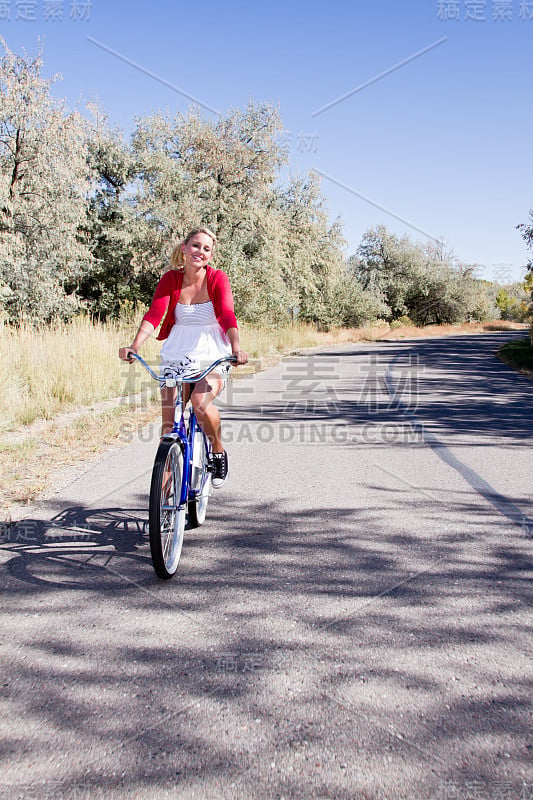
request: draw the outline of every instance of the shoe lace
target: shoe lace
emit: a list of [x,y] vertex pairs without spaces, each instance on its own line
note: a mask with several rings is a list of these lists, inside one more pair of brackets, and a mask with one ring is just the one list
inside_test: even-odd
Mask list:
[[212,453],[211,456],[214,469],[213,470],[213,477],[220,478],[225,478],[226,474],[226,459],[224,453]]

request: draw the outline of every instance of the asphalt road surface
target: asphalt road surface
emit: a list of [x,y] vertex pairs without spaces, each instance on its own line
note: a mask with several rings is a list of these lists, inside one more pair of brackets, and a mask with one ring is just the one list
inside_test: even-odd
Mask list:
[[533,800],[532,655],[533,443],[533,382],[502,365],[492,354],[510,333],[347,346],[289,358],[276,367],[232,383],[222,406],[231,477],[211,498],[205,525],[187,534],[178,573],[171,582],[159,582],[152,569],[146,533],[149,480],[156,443],[155,425],[139,430],[125,424],[121,445],[82,472],[5,534],[0,550],[2,689],[0,798],[267,799],[323,800]]

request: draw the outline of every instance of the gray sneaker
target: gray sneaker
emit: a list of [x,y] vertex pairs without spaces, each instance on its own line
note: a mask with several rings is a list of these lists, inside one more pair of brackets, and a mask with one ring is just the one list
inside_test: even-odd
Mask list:
[[226,451],[221,452],[223,453],[211,453],[210,458],[210,469],[212,476],[211,485],[215,488],[220,488],[224,483],[228,475],[229,470],[228,467],[228,459]]

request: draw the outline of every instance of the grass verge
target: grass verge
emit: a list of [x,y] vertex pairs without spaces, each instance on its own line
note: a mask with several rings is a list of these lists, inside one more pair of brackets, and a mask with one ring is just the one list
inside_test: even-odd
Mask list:
[[43,430],[20,440],[2,444],[0,456],[0,494],[2,501],[0,508],[0,523],[23,517],[27,506],[51,488],[52,482],[56,490],[76,477],[78,467],[94,460],[109,446],[123,446],[129,443],[135,431],[150,422],[154,422],[154,440],[158,439],[160,410],[159,401],[149,398],[135,406],[122,404],[104,411],[96,409],[87,411],[66,422],[62,420],[51,421]]
[[[3,390],[0,396],[0,432],[17,430],[38,420],[51,420],[64,411],[81,406],[86,406],[124,394],[135,394],[139,388],[131,384],[132,372],[118,358],[118,347],[132,340],[135,326],[126,324],[98,324],[85,317],[81,317],[68,324],[58,323],[43,329],[35,329],[25,324],[15,329],[6,324],[0,325],[0,382]],[[158,350],[158,343],[151,339],[145,349],[145,358],[152,359]]]
[[509,342],[500,347],[497,353],[500,360],[522,373],[533,378],[533,347],[529,338]]

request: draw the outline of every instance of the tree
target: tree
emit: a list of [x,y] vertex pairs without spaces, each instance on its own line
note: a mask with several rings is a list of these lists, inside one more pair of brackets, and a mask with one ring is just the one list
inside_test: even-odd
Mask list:
[[[529,213],[530,220],[529,224],[523,223],[519,224],[517,227],[526,243],[527,247],[533,252],[533,209],[531,209]],[[527,266],[528,271],[533,272],[533,257],[529,259]]]
[[111,128],[107,117],[96,106],[92,106],[93,118],[88,143],[88,158],[90,167],[95,176],[96,185],[89,198],[87,217],[82,229],[93,259],[90,270],[78,283],[76,292],[86,308],[95,316],[102,318],[119,315],[124,307],[133,307],[152,293],[153,287],[142,272],[134,266],[135,221],[128,195],[136,176],[136,165],[131,149],[124,140],[120,130]]
[[382,304],[362,289],[357,279],[347,268],[343,250],[345,244],[340,219],[330,223],[321,190],[320,182],[316,172],[305,176],[298,176],[290,179],[287,186],[278,190],[278,203],[282,216],[283,235],[278,248],[283,279],[288,291],[291,304],[299,309],[299,319],[316,324],[319,328],[327,329],[337,325],[359,325],[376,318],[383,310]]
[[[528,275],[525,282],[526,292],[528,292],[530,297],[529,310],[529,314],[532,320],[530,330],[530,338],[533,345],[533,281],[531,277],[533,274],[533,257],[529,259],[529,260],[526,266],[528,271]],[[533,251],[533,209],[529,211],[530,219],[530,225],[523,224],[523,223],[517,226],[523,237],[529,250]]]
[[496,303],[500,311],[501,319],[523,322],[527,319],[529,311],[529,294],[527,288],[527,281],[501,286],[496,293]]
[[441,246],[433,243],[414,243],[407,236],[399,237],[388,232],[383,225],[366,232],[356,254],[349,263],[352,270],[364,288],[383,300],[388,308],[388,318],[395,319],[407,314],[417,325],[452,323],[471,319],[483,319],[490,315],[492,304],[483,281],[474,278],[472,268],[461,264],[449,253],[444,252]]
[[80,114],[66,111],[63,102],[51,97],[50,88],[55,79],[41,78],[42,61],[40,53],[35,59],[16,56],[2,40],[4,55],[0,62],[0,301],[8,318],[16,320],[25,315],[35,321],[46,321],[57,315],[68,316],[79,306],[73,289],[91,265],[92,257],[87,241],[80,239],[78,231],[85,218],[92,175],[87,164],[87,127]]
[[421,265],[420,252],[415,249],[407,236],[400,238],[388,232],[385,226],[379,226],[374,229],[370,229],[365,233],[354,257],[349,260],[349,266],[364,289],[381,298],[388,308],[387,316],[395,319],[408,313],[408,309],[405,302],[407,293]]
[[282,126],[277,111],[268,105],[250,103],[245,111],[232,110],[212,123],[194,112],[171,119],[160,114],[139,121],[133,139],[133,148],[138,164],[138,190],[134,200],[140,235],[135,262],[142,263],[144,270],[155,272],[173,243],[183,235],[189,226],[200,222],[214,228],[219,239],[218,263],[230,276],[238,315],[242,320],[287,321],[290,309],[298,308],[302,319],[327,327],[343,321],[339,295],[346,272],[341,249],[342,239],[339,223],[329,224],[316,176],[290,179],[286,187],[278,186],[280,168],[286,162],[286,154],[277,141]]
[[[193,111],[173,116],[158,114],[138,120],[130,145],[94,104],[88,120],[51,97],[52,79],[41,78],[42,60],[16,56],[4,45],[5,55],[0,66],[0,307],[13,321],[25,316],[39,323],[83,309],[99,317],[116,316],[125,308],[150,301],[156,282],[167,265],[171,249],[192,225],[205,224],[215,229],[219,240],[217,263],[230,275],[238,316],[246,321],[287,322],[298,308],[299,318],[325,328],[342,324],[358,324],[390,310],[382,301],[383,287],[362,287],[354,270],[346,270],[340,221],[330,223],[317,176],[293,177],[280,186],[280,172],[288,156],[278,140],[282,127],[278,111],[269,105],[250,102],[245,110],[231,110],[212,121]],[[389,280],[386,299],[389,304],[394,293]],[[404,308],[399,296],[394,308]]]
[[[271,106],[250,104],[245,111],[232,110],[213,122],[205,119],[195,112],[170,118],[160,114],[138,121],[133,138],[133,149],[138,165],[137,189],[134,200],[139,226],[136,262],[146,270],[155,272],[165,260],[173,243],[181,238],[191,225],[204,224],[214,228],[221,243],[218,256],[219,263],[230,274],[239,311],[244,312],[257,275],[263,269],[257,259],[263,239],[262,229],[270,225],[265,220],[274,197],[274,181],[286,156],[275,139],[282,126],[277,113]],[[255,260],[256,272],[248,267]]]

